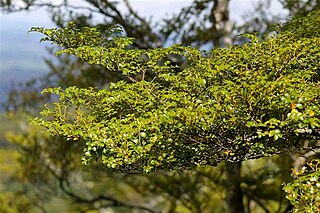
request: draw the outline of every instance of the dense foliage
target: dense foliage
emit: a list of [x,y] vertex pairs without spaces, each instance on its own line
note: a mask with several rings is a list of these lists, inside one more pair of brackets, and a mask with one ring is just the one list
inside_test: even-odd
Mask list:
[[[61,45],[64,49],[57,54],[65,53],[74,55],[91,64],[98,64],[126,76],[128,80],[110,84],[108,89],[84,88],[70,87],[64,90],[60,88],[47,89],[43,92],[53,93],[59,96],[59,101],[42,111],[42,115],[52,118],[35,120],[54,134],[63,136],[70,140],[84,140],[87,146],[84,151],[83,163],[87,163],[89,159],[100,159],[108,168],[124,171],[143,171],[147,172],[159,169],[182,169],[204,165],[215,165],[225,160],[233,162],[288,152],[300,152],[300,141],[319,139],[320,88],[319,83],[319,54],[320,39],[317,35],[296,37],[296,31],[285,31],[261,40],[252,35],[248,35],[249,42],[241,46],[235,46],[225,49],[214,49],[210,54],[193,48],[176,45],[171,47],[146,50],[130,49],[133,39],[102,34],[94,28],[75,29],[71,25],[63,29],[48,29],[36,28],[32,29],[46,35],[45,39]],[[179,55],[185,62],[180,66],[172,65],[169,59],[170,55]],[[300,20],[310,23],[319,23],[319,13],[313,13],[306,18]],[[144,78],[148,72],[153,74],[151,79]],[[306,26],[311,27],[307,24],[297,27],[297,31]],[[313,149],[311,141],[309,149]]]
[[[297,170],[304,162],[297,161],[298,154],[308,158],[317,157],[318,149],[309,147],[317,143],[311,139],[303,142],[307,152],[295,150],[294,154],[287,154],[233,164],[238,166],[236,170],[228,171],[224,163],[216,167],[209,166],[181,172],[174,171],[166,172],[160,170],[152,173],[137,175],[125,175],[108,171],[99,159],[101,153],[93,152],[91,156],[99,161],[90,161],[90,166],[82,165],[80,160],[87,141],[77,135],[69,134],[57,137],[56,132],[50,136],[20,121],[19,129],[16,125],[13,134],[9,134],[8,140],[18,148],[17,160],[13,161],[5,156],[12,156],[13,149],[6,148],[1,150],[6,155],[1,155],[0,164],[10,163],[1,172],[0,184],[2,193],[1,200],[4,211],[20,212],[20,206],[28,212],[36,208],[43,212],[52,210],[62,212],[98,212],[111,209],[116,212],[135,211],[144,212],[220,212],[241,212],[241,209],[230,211],[230,206],[238,206],[242,203],[246,211],[285,212],[291,207],[280,185],[290,181],[290,167],[295,166]],[[120,25],[125,35],[136,38],[127,42],[134,42],[127,47],[121,48],[122,53],[135,48],[146,49],[163,46],[173,42],[209,49],[219,46],[223,46],[231,41],[242,44],[250,39],[260,42],[257,38],[240,37],[235,35],[250,32],[259,32],[259,36],[273,29],[274,24],[298,14],[303,17],[307,12],[319,8],[318,0],[278,0],[286,12],[286,16],[277,16],[277,11],[270,11],[270,1],[259,1],[247,15],[242,26],[237,23],[233,26],[229,20],[228,0],[195,0],[176,14],[164,17],[157,21],[137,13],[127,0],[116,1],[102,0],[84,0],[87,4],[74,5],[67,0],[60,5],[53,1],[1,1],[1,9],[7,12],[36,9],[42,7],[48,8],[54,22],[61,28],[54,31],[59,36],[52,39],[67,45],[71,42],[74,46],[68,47],[103,45],[108,49],[116,47],[113,36],[118,36],[116,28],[103,32],[114,24]],[[67,90],[75,92],[81,88],[94,87],[81,92],[98,92],[100,88],[109,89],[113,83],[122,79],[125,83],[145,81],[161,84],[165,90],[171,87],[167,82],[154,75],[153,66],[145,72],[145,76],[140,73],[136,74],[128,69],[129,75],[123,75],[111,62],[107,68],[103,63],[90,65],[84,61],[84,57],[76,59],[73,55],[61,54],[53,61],[46,59],[50,72],[41,78],[33,79],[10,92],[6,108],[14,111],[15,116],[20,117],[22,112],[27,112],[29,117],[38,112],[40,103],[56,101],[57,97],[47,93],[41,96],[39,90],[50,87],[61,87],[60,94],[69,86],[78,86]],[[164,66],[164,71],[173,68],[172,76],[188,68],[196,69],[200,65],[192,65],[187,61],[188,51],[178,46],[171,49],[177,53],[165,52],[157,65]],[[292,31],[290,38],[315,37],[319,30],[316,17],[303,21],[296,19],[277,31],[282,35]],[[217,159],[217,163],[221,160],[234,161],[235,153],[220,151],[224,159]],[[281,146],[281,151],[297,148],[304,139],[300,138],[292,147]],[[203,56],[204,60],[212,55],[191,48],[194,53]],[[80,120],[86,121],[81,117],[83,106],[76,109],[79,114],[77,125],[81,126]],[[67,117],[72,119],[76,106],[71,106]],[[288,107],[288,113],[294,108],[301,112],[299,103]],[[144,50],[142,51],[142,62],[149,63]],[[84,40],[89,36],[93,36],[99,43]],[[66,23],[73,19],[75,26],[70,25],[65,29]],[[240,199],[234,200],[227,198],[233,194]],[[83,26],[98,26],[99,30],[88,28]],[[115,60],[113,49],[108,56]],[[85,53],[89,48],[84,47],[80,52]],[[183,168],[188,168],[197,166],[193,164]],[[45,29],[35,29],[46,33]],[[125,99],[123,103],[133,103]],[[122,11],[121,2],[126,9]],[[59,49],[56,45],[51,51]],[[126,61],[132,62],[128,56]],[[104,38],[100,39],[101,31]],[[101,115],[105,114],[103,107]],[[315,74],[314,82],[318,79]],[[234,189],[243,191],[238,193]],[[86,111],[84,116],[91,112]],[[52,105],[47,105],[52,110]]]

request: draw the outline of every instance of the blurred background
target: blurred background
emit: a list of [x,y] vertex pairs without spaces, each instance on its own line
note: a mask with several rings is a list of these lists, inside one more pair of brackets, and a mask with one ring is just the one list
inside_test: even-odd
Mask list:
[[[40,91],[46,87],[60,86],[64,88],[73,85],[81,87],[95,86],[100,87],[107,81],[115,81],[119,79],[100,67],[92,66],[68,56],[56,57],[54,53],[59,48],[46,43],[39,43],[41,34],[27,32],[33,27],[43,27],[47,28],[62,27],[72,20],[79,26],[97,26],[102,30],[111,25],[120,25],[124,30],[124,34],[136,38],[135,48],[151,48],[179,43],[209,50],[216,47],[242,43],[239,34],[255,32],[259,34],[272,33],[276,24],[281,23],[298,14],[303,14],[319,8],[319,1],[279,0],[153,0],[123,0],[115,1],[103,0],[27,1],[1,0],[0,29],[0,102],[2,103],[0,111],[1,124],[0,131],[0,212],[226,212],[226,176],[223,164],[214,168],[206,167],[180,174],[173,172],[163,172],[147,175],[136,175],[114,174],[107,171],[98,163],[88,167],[81,165],[81,155],[84,144],[60,143],[61,138],[53,138],[43,133],[38,128],[29,125],[28,119],[38,113],[42,104],[52,98],[40,96]],[[290,168],[296,166],[297,162],[294,156],[286,155],[243,163],[241,171],[241,186],[244,190],[245,212],[285,212],[291,207],[281,189],[283,183],[291,180]]]

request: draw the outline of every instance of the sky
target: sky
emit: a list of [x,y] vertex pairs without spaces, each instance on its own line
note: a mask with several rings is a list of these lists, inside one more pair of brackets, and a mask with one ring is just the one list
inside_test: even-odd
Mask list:
[[[5,94],[12,83],[13,82],[26,81],[26,80],[46,73],[48,69],[44,63],[43,59],[47,54],[45,48],[48,44],[38,42],[42,35],[35,33],[28,33],[28,30],[32,27],[36,26],[49,28],[54,26],[46,10],[44,8],[30,12],[21,12],[8,14],[0,13],[0,102],[4,101]],[[188,6],[193,0],[130,0],[132,7],[140,14],[147,17],[153,16],[153,20],[158,20],[163,17],[179,11],[183,7]],[[231,20],[234,22],[240,22],[242,14],[251,9],[254,2],[258,0],[231,0],[230,7]],[[272,0],[272,11],[279,11],[280,5],[275,3],[278,1]],[[71,0],[72,4],[77,6],[84,3],[80,0]],[[54,0],[58,5],[61,1]]]

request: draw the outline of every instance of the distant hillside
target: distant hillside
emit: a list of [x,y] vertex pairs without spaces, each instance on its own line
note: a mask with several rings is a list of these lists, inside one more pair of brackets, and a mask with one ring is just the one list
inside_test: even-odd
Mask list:
[[[6,99],[6,95],[13,83],[17,84],[20,82],[24,82],[34,77],[40,76],[46,73],[48,70],[43,60],[48,54],[45,48],[48,44],[40,43],[38,42],[42,35],[34,33],[27,34],[28,30],[33,26],[39,26],[54,27],[50,20],[45,11],[37,11],[33,14],[28,13],[0,14],[0,18],[1,22],[0,27],[0,96],[0,102],[3,103]],[[40,19],[37,17],[44,17]]]

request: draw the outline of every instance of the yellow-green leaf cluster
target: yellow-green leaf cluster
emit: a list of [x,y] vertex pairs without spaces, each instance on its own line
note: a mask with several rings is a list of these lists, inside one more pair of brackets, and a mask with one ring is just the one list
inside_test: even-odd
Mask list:
[[[308,139],[313,140],[319,138],[320,124],[320,84],[319,80],[320,60],[320,36],[294,38],[291,32],[285,31],[261,41],[252,35],[249,42],[241,46],[236,46],[225,49],[215,49],[209,53],[192,48],[176,45],[166,48],[159,48],[148,50],[137,50],[130,47],[131,39],[119,37],[109,37],[108,42],[99,42],[99,36],[85,37],[88,41],[74,45],[65,45],[54,40],[56,35],[69,36],[67,29],[54,29],[45,34],[52,41],[64,47],[63,53],[72,54],[93,64],[99,64],[126,77],[126,80],[108,84],[108,89],[70,87],[64,90],[60,88],[48,89],[44,91],[58,95],[58,101],[45,107],[40,118],[34,120],[48,129],[51,134],[65,137],[69,140],[84,140],[86,144],[83,159],[84,164],[93,159],[99,159],[110,169],[121,171],[129,171],[133,170],[148,172],[160,169],[186,169],[203,165],[215,165],[223,161],[233,162],[299,150],[299,142]],[[70,30],[80,36],[91,32],[98,32],[94,29],[85,28],[84,30]],[[174,64],[171,59],[173,55],[181,59],[181,65]]]

